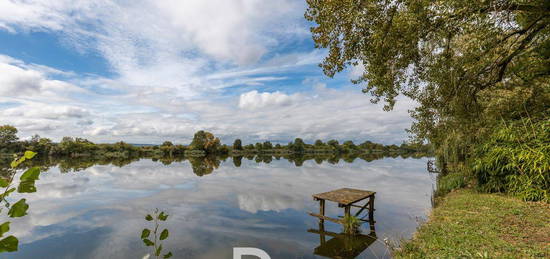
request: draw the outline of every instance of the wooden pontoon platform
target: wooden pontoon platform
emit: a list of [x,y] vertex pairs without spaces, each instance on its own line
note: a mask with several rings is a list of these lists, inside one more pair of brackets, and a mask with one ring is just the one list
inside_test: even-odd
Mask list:
[[[342,188],[336,190],[312,195],[314,200],[319,201],[320,205],[319,214],[313,213],[309,213],[311,216],[318,217],[321,222],[326,220],[342,224],[343,220],[325,216],[325,201],[331,201],[337,203],[339,207],[344,207],[344,217],[351,215],[351,207],[361,208],[353,216],[358,217],[366,208],[368,211],[368,221],[361,217],[361,220],[374,223],[374,204],[375,192],[371,191],[348,188]],[[363,206],[355,204],[367,199],[369,200]]]

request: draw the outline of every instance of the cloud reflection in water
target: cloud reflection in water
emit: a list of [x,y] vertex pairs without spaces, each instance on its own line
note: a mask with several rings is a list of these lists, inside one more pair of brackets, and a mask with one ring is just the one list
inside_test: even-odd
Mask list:
[[[274,160],[268,164],[243,159],[241,167],[235,167],[230,159],[224,162],[212,173],[199,177],[193,173],[189,161],[165,165],[147,160],[141,160],[122,167],[107,165],[97,165],[78,172],[60,173],[58,168],[52,168],[41,176],[41,180],[37,182],[38,192],[27,197],[30,205],[29,215],[13,223],[12,228],[21,241],[20,252],[14,253],[13,258],[31,258],[41,254],[54,253],[60,257],[71,256],[71,250],[53,244],[77,242],[81,252],[78,258],[140,258],[147,252],[136,235],[143,227],[143,215],[157,207],[172,215],[166,226],[170,231],[170,239],[166,240],[165,247],[174,253],[174,258],[230,258],[233,246],[252,246],[264,249],[274,258],[295,257],[313,258],[313,250],[318,244],[318,237],[307,233],[307,229],[317,227],[317,220],[307,215],[306,211],[318,211],[318,204],[311,199],[312,194],[343,187],[348,187],[372,190],[377,192],[375,208],[376,232],[379,237],[407,238],[413,233],[417,224],[417,217],[424,217],[431,206],[430,202],[433,180],[426,171],[426,159],[387,158],[368,162],[358,159],[351,163],[340,162],[334,165],[327,163],[317,164],[313,161],[307,161],[299,168],[285,160]],[[366,256],[373,251],[380,255],[385,249],[382,244],[375,243],[364,252]],[[334,206],[327,206],[327,215],[335,216],[342,210]],[[341,227],[327,223],[327,229],[339,233]]]

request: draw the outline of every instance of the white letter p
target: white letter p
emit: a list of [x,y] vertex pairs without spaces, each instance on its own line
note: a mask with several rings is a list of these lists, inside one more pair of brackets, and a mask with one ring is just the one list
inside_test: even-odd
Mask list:
[[255,256],[261,259],[271,259],[269,255],[264,251],[260,249],[256,248],[248,247],[234,247],[233,250],[233,259],[241,259],[243,255],[250,255]]

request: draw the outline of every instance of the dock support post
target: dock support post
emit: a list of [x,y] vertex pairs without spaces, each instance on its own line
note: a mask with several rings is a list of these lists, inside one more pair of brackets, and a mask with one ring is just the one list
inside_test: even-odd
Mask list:
[[375,197],[374,194],[370,197],[369,202],[369,219],[372,224],[374,221],[374,201]]
[[325,234],[324,222],[319,222],[320,239],[320,243],[323,244],[325,244],[326,240],[325,236],[324,232]]
[[[325,214],[325,200],[321,200],[323,199],[319,200],[320,204],[320,215],[324,216]],[[324,219],[320,219],[320,223],[324,223]]]

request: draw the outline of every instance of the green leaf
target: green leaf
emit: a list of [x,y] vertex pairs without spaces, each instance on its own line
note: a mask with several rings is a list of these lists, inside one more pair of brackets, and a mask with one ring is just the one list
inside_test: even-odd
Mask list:
[[18,239],[15,237],[11,235],[1,240],[0,241],[0,253],[5,252],[13,252],[18,250]]
[[149,214],[147,215],[146,215],[145,219],[148,221],[152,221],[153,219],[153,217]]
[[164,214],[164,212],[162,212],[158,215],[158,219],[162,221],[164,221],[168,218],[168,214]]
[[2,178],[0,178],[0,187],[4,188],[8,186],[9,184],[10,183],[6,180]]
[[10,227],[9,228],[10,222],[6,222],[0,225],[0,238],[4,234],[9,231]]
[[26,199],[22,199],[20,200],[14,204],[12,206],[8,212],[8,215],[13,218],[14,217],[21,217],[27,215],[27,213],[26,213],[30,205],[26,204]]
[[31,159],[38,153],[36,153],[32,151],[27,151],[24,153],[24,157],[27,159]]
[[40,170],[39,167],[32,167],[26,171],[21,175],[20,180],[33,180],[33,181],[38,179],[40,174]]
[[160,256],[162,248],[162,245],[160,245],[157,249],[155,254],[157,257]]
[[23,162],[25,158],[23,157],[22,157],[18,159],[16,155],[14,153],[14,159],[10,164],[11,168],[16,168],[19,164]]
[[150,233],[150,230],[148,229],[144,229],[142,230],[141,239],[143,239],[149,237]]
[[20,163],[16,160],[15,160],[11,162],[10,165],[11,168],[16,168],[19,164]]
[[164,240],[168,238],[169,234],[169,231],[166,229],[165,229],[161,232],[160,237],[159,239],[161,240]]
[[167,258],[173,257],[172,256],[172,252],[170,252],[166,254],[162,257],[166,259]]
[[27,160],[26,159],[24,156],[20,158],[17,160],[17,165],[19,165]]
[[40,171],[41,170],[37,167],[33,167],[24,172],[20,177],[21,181],[18,187],[18,192],[21,193],[31,193],[36,192],[35,181],[35,180],[39,179]]
[[146,238],[144,239],[143,240],[144,244],[147,246],[154,246],[154,243],[148,239]]
[[36,188],[34,184],[36,182],[34,181],[21,181],[19,185],[17,191],[20,193],[32,193],[36,192]]

